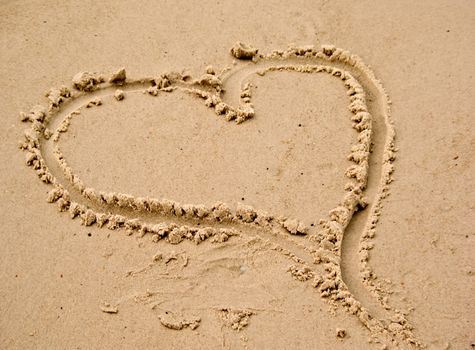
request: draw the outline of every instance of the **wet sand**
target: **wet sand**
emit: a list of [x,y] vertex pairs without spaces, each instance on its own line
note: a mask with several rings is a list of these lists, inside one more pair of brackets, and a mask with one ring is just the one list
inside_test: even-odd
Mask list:
[[[4,104],[2,232],[0,341],[3,348],[99,348],[118,347],[217,348],[470,348],[473,341],[473,232],[469,231],[473,220],[473,134],[469,112],[471,97],[471,4],[440,4],[436,7],[405,7],[393,5],[297,4],[288,17],[278,15],[280,5],[251,4],[239,9],[229,4],[208,4],[209,22],[198,16],[192,5],[152,4],[135,8],[71,4],[60,7],[61,17],[49,6],[15,3],[1,4]],[[150,18],[148,27],[141,26],[144,17]],[[161,20],[150,20],[159,12]]]

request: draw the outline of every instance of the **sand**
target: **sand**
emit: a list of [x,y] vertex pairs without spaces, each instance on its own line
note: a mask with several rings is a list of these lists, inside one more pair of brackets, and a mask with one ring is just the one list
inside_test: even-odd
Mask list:
[[[75,4],[62,5],[65,16],[58,16],[49,5],[3,3],[2,50],[5,119],[4,124],[2,230],[0,347],[5,348],[137,348],[280,348],[469,349],[475,346],[473,301],[473,183],[473,130],[470,115],[473,5],[459,3],[424,6],[384,4],[296,4],[294,11],[285,4],[206,4],[210,21],[195,15],[194,5],[157,3],[136,7]],[[143,17],[149,18],[150,27],[142,27]],[[153,13],[160,13],[161,21],[151,20]],[[61,42],[61,46],[50,50],[51,42]],[[20,24],[35,22],[35,29]],[[71,26],[66,36],[61,27]],[[25,65],[15,64],[17,55]]]

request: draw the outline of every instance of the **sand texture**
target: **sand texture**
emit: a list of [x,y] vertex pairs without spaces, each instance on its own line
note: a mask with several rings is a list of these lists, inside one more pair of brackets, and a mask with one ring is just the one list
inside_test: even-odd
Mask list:
[[[82,2],[61,4],[59,17],[53,6],[18,2],[0,4],[4,96],[2,219],[0,348],[63,348],[284,349],[475,349],[473,258],[474,246],[474,124],[471,118],[474,7],[470,2],[446,3],[440,1],[429,5],[326,3],[193,4],[189,3],[87,4]],[[205,4],[207,20],[196,15]]]

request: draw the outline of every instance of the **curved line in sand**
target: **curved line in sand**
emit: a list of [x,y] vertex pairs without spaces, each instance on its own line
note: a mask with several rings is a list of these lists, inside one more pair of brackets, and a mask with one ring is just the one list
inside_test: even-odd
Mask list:
[[[151,234],[153,242],[165,238],[174,245],[187,238],[198,243],[208,238],[215,242],[222,242],[234,235],[239,235],[241,226],[251,230],[265,229],[277,243],[272,248],[286,255],[296,263],[289,271],[297,279],[304,281],[313,279],[312,284],[334,306],[340,306],[356,316],[370,331],[375,342],[404,340],[411,344],[420,345],[413,335],[411,326],[403,314],[389,306],[368,265],[368,257],[382,205],[382,201],[387,195],[393,169],[395,132],[390,115],[390,101],[382,85],[359,57],[332,46],[324,46],[318,51],[312,47],[294,48],[265,55],[259,53],[238,43],[230,52],[238,59],[252,59],[253,63],[239,69],[226,69],[217,76],[211,69],[199,79],[193,80],[178,73],[166,73],[157,78],[134,80],[126,79],[124,71],[117,72],[106,85],[102,76],[83,72],[73,80],[76,91],[72,92],[69,88],[53,89],[48,93],[49,111],[36,106],[29,114],[21,114],[22,120],[32,122],[31,128],[25,132],[25,141],[19,146],[26,151],[26,163],[34,168],[42,181],[53,186],[47,201],[57,203],[60,211],[68,211],[71,218],[80,217],[84,225],[106,226],[110,229],[124,228],[130,233]],[[279,217],[241,205],[234,211],[222,202],[208,208],[204,205],[180,204],[166,199],[138,198],[126,194],[98,191],[86,186],[67,163],[58,145],[62,133],[66,132],[73,117],[81,108],[101,104],[100,96],[111,95],[118,85],[127,92],[145,92],[153,95],[180,90],[202,98],[205,104],[227,120],[235,120],[240,123],[254,117],[251,84],[240,86],[240,104],[237,108],[223,100],[229,93],[224,91],[224,85],[237,88],[232,82],[238,78],[239,86],[244,78],[252,74],[264,75],[276,71],[291,71],[305,73],[324,72],[341,79],[347,89],[354,129],[358,131],[358,138],[348,157],[354,164],[345,172],[350,181],[345,188],[345,197],[329,214],[329,218],[320,220],[322,231],[310,234],[304,243],[300,237],[290,238],[288,234],[305,235],[309,229],[298,220]],[[368,108],[366,92],[377,101],[385,129],[384,148],[380,150],[382,158],[380,180],[358,248],[360,270],[363,282],[393,316],[388,320],[375,317],[350,291],[342,274],[342,243],[353,214],[367,205],[363,195],[367,192],[373,126],[373,116]],[[170,216],[175,223],[150,224],[146,221],[158,217],[170,221]],[[189,226],[189,222],[205,222],[209,227]],[[318,274],[311,265],[320,265],[324,271]],[[123,92],[115,91],[117,100],[123,99]],[[88,201],[88,206],[80,203],[79,195]],[[60,113],[66,117],[58,121]]]

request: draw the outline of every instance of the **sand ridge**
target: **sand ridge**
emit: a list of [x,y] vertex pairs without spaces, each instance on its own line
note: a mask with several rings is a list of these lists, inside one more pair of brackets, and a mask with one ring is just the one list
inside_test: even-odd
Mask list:
[[[390,101],[383,87],[365,63],[357,56],[331,45],[326,45],[317,50],[311,46],[278,50],[266,55],[247,45],[238,42],[230,51],[236,59],[250,61],[243,67],[225,69],[219,74],[210,66],[198,80],[180,73],[168,72],[152,78],[128,79],[124,68],[113,74],[107,82],[102,74],[83,72],[73,77],[73,88],[51,89],[47,96],[48,107],[35,107],[28,113],[20,113],[21,120],[32,124],[20,146],[26,153],[25,162],[34,169],[42,181],[52,187],[47,198],[48,202],[57,204],[60,211],[69,213],[71,218],[80,218],[83,225],[105,226],[111,230],[125,229],[128,234],[149,235],[153,241],[165,239],[173,245],[187,239],[197,243],[208,239],[216,243],[223,242],[234,236],[244,234],[244,229],[253,228],[272,233],[273,249],[289,257],[295,264],[288,269],[292,276],[300,281],[309,281],[334,307],[341,307],[357,317],[369,330],[375,342],[396,344],[399,339],[420,346],[405,315],[387,304],[387,293],[377,280],[369,265],[369,251],[375,246],[372,242],[382,207],[382,201],[388,195],[396,149],[394,145],[395,133],[390,114]],[[59,146],[61,134],[67,132],[72,120],[82,109],[101,106],[103,96],[112,95],[120,102],[128,93],[147,93],[154,96],[179,90],[196,96],[219,116],[239,124],[256,116],[252,102],[252,84],[246,83],[241,86],[238,106],[228,103],[224,97],[225,86],[233,76],[246,73],[263,75],[291,71],[305,74],[326,73],[342,81],[347,90],[353,128],[358,132],[356,140],[347,158],[354,163],[344,172],[349,181],[345,188],[346,195],[329,213],[328,218],[320,219],[321,231],[309,233],[309,229],[296,218],[279,217],[248,206],[239,205],[233,209],[229,204],[217,203],[210,207],[198,204],[182,204],[168,199],[138,198],[128,194],[99,191],[87,186],[68,164]],[[355,298],[344,282],[341,272],[341,246],[346,229],[354,213],[365,208],[370,203],[369,219],[358,247],[361,279],[391,316],[383,319],[377,317]],[[371,151],[373,115],[369,111],[365,88],[361,79],[365,79],[379,95],[380,108],[386,131],[380,181],[375,198],[364,198],[370,169],[369,160]],[[64,115],[63,106],[73,108],[72,112]],[[199,222],[206,223],[206,227],[195,225]]]

